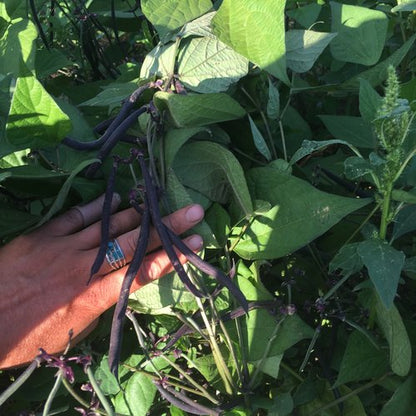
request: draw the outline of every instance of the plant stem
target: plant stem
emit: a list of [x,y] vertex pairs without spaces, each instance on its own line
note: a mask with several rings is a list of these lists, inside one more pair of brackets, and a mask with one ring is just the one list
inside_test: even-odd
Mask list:
[[108,401],[101,389],[95,378],[91,368],[92,367],[88,366],[86,371],[90,382],[97,396],[103,407],[107,413],[108,416],[115,416],[115,414],[111,405]]
[[57,374],[56,380],[52,389],[49,394],[45,404],[42,416],[48,416],[53,400],[54,399],[61,384],[62,383],[63,375],[62,371],[59,371],[58,376]]
[[382,210],[382,214],[380,224],[380,228],[379,235],[380,239],[385,240],[386,238],[387,228],[390,222],[390,207],[391,199],[392,187],[392,183],[390,183],[387,187],[387,188],[383,194]]

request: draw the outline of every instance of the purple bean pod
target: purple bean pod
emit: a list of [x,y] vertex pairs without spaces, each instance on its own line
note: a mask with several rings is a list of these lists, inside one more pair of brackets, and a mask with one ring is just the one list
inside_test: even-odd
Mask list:
[[[118,367],[122,338],[122,333],[125,315],[127,308],[130,288],[139,270],[145,256],[149,240],[150,228],[150,210],[145,208],[143,214],[141,223],[139,239],[131,262],[124,277],[119,297],[114,313],[112,323],[110,341],[109,354],[108,359],[111,372],[118,378]],[[135,201],[131,201],[131,205],[138,211],[139,204]]]

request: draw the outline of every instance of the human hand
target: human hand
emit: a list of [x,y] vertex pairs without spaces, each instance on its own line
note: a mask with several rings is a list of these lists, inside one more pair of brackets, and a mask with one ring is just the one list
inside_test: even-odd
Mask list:
[[[2,291],[0,302],[0,368],[6,368],[29,362],[38,354],[40,347],[51,353],[63,351],[67,345],[69,330],[74,332],[73,342],[78,341],[92,330],[101,314],[117,302],[127,266],[113,272],[106,260],[87,287],[86,283],[101,241],[101,215],[103,196],[94,201],[82,207],[75,207],[29,234],[18,237],[0,249],[0,284]],[[128,263],[132,258],[139,234],[140,215],[131,208],[112,214],[110,225],[110,238],[117,238]],[[172,266],[165,252],[160,249],[160,241],[156,231],[152,229],[149,241],[148,253],[132,286],[132,292],[171,271]],[[175,233],[179,234],[191,228],[203,218],[203,209],[198,204],[182,208],[166,217],[164,221]],[[203,246],[201,236],[195,235],[183,240],[191,249],[197,251]],[[113,198],[112,211],[116,211],[119,201],[119,196]],[[179,260],[184,263],[187,259],[178,251]]]

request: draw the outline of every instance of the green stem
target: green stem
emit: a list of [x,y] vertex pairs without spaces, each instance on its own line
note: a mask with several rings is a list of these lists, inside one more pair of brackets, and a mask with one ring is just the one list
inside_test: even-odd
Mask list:
[[103,407],[107,413],[108,416],[115,416],[114,410],[113,409],[111,405],[108,401],[95,378],[91,368],[92,367],[88,366],[86,371],[90,382],[97,396]]
[[380,239],[385,240],[387,232],[387,228],[390,222],[390,208],[391,198],[392,188],[392,184],[388,184],[387,188],[383,194],[382,209],[382,214],[380,224],[380,228],[379,235]]
[[52,403],[58,391],[63,379],[63,375],[62,371],[59,371],[58,376],[57,374],[56,380],[52,389],[49,394],[45,404],[42,416],[48,416],[49,414]]

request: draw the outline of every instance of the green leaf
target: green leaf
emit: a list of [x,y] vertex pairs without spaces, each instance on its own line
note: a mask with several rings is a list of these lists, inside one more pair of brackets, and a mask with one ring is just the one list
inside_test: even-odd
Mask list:
[[63,138],[71,129],[71,122],[69,118],[60,108],[35,77],[30,76],[22,78],[18,78],[12,100],[8,120],[6,127],[7,141],[11,144],[21,148],[51,146],[60,142]]
[[27,164],[26,158],[30,150],[31,149],[23,149],[25,150],[18,151],[10,154],[1,158],[0,161],[0,169],[6,169],[12,167],[18,166],[22,166]]
[[170,273],[159,280],[149,283],[137,291],[131,294],[129,300],[129,307],[140,313],[155,315],[163,314],[172,315],[174,314],[173,308],[182,310],[186,312],[193,311],[196,309],[195,297],[185,288],[182,282],[176,274]]
[[337,139],[345,141],[352,145],[362,148],[369,148],[373,149],[376,147],[377,143],[375,136],[374,136],[371,124],[360,117],[347,116],[325,115],[320,115],[319,117],[323,122],[331,134]]
[[381,84],[387,77],[388,72],[388,68],[390,65],[397,67],[407,54],[413,45],[416,39],[416,34],[414,34],[397,50],[391,54],[383,61],[382,61],[375,66],[367,70],[362,72],[343,83],[340,87],[342,89],[357,89],[362,79],[367,80],[371,86],[375,87]]
[[38,224],[39,226],[50,220],[52,217],[54,215],[61,210],[64,204],[72,185],[73,181],[78,174],[84,169],[91,164],[95,162],[99,162],[99,159],[93,158],[95,159],[90,159],[82,162],[73,170],[63,185],[51,207]]
[[155,76],[159,78],[168,78],[173,75],[171,71],[175,69],[174,68],[177,50],[175,43],[170,43],[165,45],[159,42],[157,46],[151,51],[147,54],[144,60],[140,70],[140,79],[147,79]]
[[416,204],[416,190],[410,191],[405,191],[400,189],[396,189],[392,191],[392,198],[394,201],[403,202],[409,204]]
[[250,116],[251,115],[248,115],[251,131],[256,149],[264,156],[267,161],[271,161],[272,157],[271,153],[266,143],[266,142],[261,133],[254,122]]
[[37,32],[36,27],[30,20],[18,18],[10,23],[0,39],[0,74],[6,74],[11,73],[16,77],[24,74],[27,75],[27,72],[34,69],[35,47],[35,41],[38,35]]
[[[409,416],[414,414],[415,410],[414,404],[416,388],[416,375],[413,374],[403,382],[399,386],[396,390],[393,395],[388,402],[384,405],[379,414],[379,416]],[[416,9],[416,3],[415,6]]]
[[219,203],[214,203],[209,209],[205,215],[205,219],[213,232],[214,232],[215,237],[221,247],[224,247],[227,241],[230,230],[230,225],[231,221],[228,213]]
[[187,144],[183,147],[180,156],[175,158],[174,167],[175,172],[185,186],[198,191],[214,201],[221,202],[228,202],[228,194],[232,194],[246,216],[250,216],[253,210],[252,203],[242,168],[238,161],[233,154],[222,146],[216,143],[205,141]]
[[211,26],[211,22],[217,11],[213,11],[205,14],[198,18],[185,24],[179,34],[183,38],[191,36],[204,37],[208,37],[217,38],[213,33]]
[[360,157],[352,156],[347,158],[344,162],[344,169],[345,175],[348,179],[355,180],[363,177],[373,171],[373,167],[371,165],[367,160]]
[[274,85],[271,79],[269,78],[268,80],[269,84],[268,93],[267,112],[267,116],[271,119],[275,120],[279,118],[280,112],[280,96],[278,88]]
[[363,263],[357,251],[358,247],[360,243],[352,243],[342,246],[341,248],[333,259],[330,263],[329,268],[329,272],[332,273],[337,270],[341,270],[343,276],[350,275],[360,271],[363,266]]
[[331,1],[332,20],[332,32],[338,33],[337,37],[331,44],[331,51],[334,58],[340,61],[360,64],[369,66],[376,64],[380,57],[383,49],[386,38],[388,24],[388,20],[386,14],[380,11],[364,7],[352,5],[336,3]]
[[287,10],[286,13],[289,17],[297,21],[299,24],[305,28],[310,28],[316,21],[320,13],[322,6],[321,4],[314,3],[299,7],[292,10]]
[[286,52],[287,66],[295,72],[300,73],[306,72],[310,70],[315,62],[326,47],[337,34],[335,33],[325,33],[308,30],[291,30],[286,33]]
[[[191,197],[184,186],[180,182],[171,168],[167,173],[166,190],[166,194],[169,206],[172,212],[196,202]],[[219,247],[214,234],[206,222],[203,221],[194,226],[190,232],[199,234],[203,238],[205,247],[215,248]]]
[[168,109],[174,123],[178,127],[187,127],[202,126],[214,123],[231,120],[243,117],[246,111],[233,99],[228,95],[223,93],[205,94],[198,95],[194,94],[181,95],[179,94],[172,94],[165,92],[157,92],[154,96],[155,105],[160,109]]
[[190,127],[192,128],[173,129],[169,129],[164,138],[164,148],[165,164],[168,169],[171,166],[179,149],[191,138],[197,134],[201,132],[207,130],[202,127]]
[[120,390],[120,386],[117,379],[111,371],[109,367],[108,360],[108,356],[105,355],[101,360],[99,366],[96,370],[94,375],[96,379],[100,386],[100,388],[104,394],[109,395],[116,395]]
[[376,119],[378,109],[380,108],[382,103],[382,99],[379,94],[375,91],[368,81],[364,79],[360,79],[359,100],[359,106],[360,112],[364,120],[370,123]]
[[404,265],[405,257],[404,253],[395,249],[387,243],[383,241],[374,239],[361,242],[357,250],[362,260],[363,264],[367,267],[370,278],[374,285],[380,297],[386,308],[392,307],[396,293],[401,271]]
[[416,273],[416,256],[414,256],[406,259],[405,264],[403,268],[403,270],[409,272]]
[[133,82],[127,83],[113,83],[108,86],[101,92],[94,97],[88,100],[81,103],[80,106],[91,106],[116,107],[121,106],[123,100],[124,100],[134,91],[138,88],[137,83]]
[[[236,253],[246,259],[272,259],[284,256],[306,245],[325,232],[345,216],[369,203],[369,200],[353,199],[333,195],[320,191],[305,181],[268,167],[251,169],[246,176],[253,198],[265,200],[276,206],[268,213],[254,219],[235,248]],[[241,227],[234,227],[233,236],[240,235]]]
[[416,230],[416,205],[410,205],[403,208],[398,214],[395,219],[394,224],[392,239],[392,241],[396,239],[409,232]]
[[348,342],[341,363],[337,380],[334,386],[335,387],[345,383],[370,379],[379,377],[389,370],[387,364],[388,359],[387,354],[381,349],[374,346],[365,335],[358,331],[354,331],[348,338]]
[[402,1],[398,0],[398,5],[392,8],[391,11],[392,13],[403,12],[412,11],[416,10],[416,1],[414,0],[408,0]]
[[286,72],[285,43],[285,31],[284,16],[285,0],[263,0],[259,2],[248,0],[224,0],[212,21],[213,30],[220,40],[228,45],[264,70],[288,84],[290,83]]
[[63,53],[56,49],[46,50],[48,49],[41,49],[36,52],[35,62],[36,76],[40,79],[45,78],[58,70],[67,66],[72,66],[74,65]]
[[157,390],[150,377],[143,373],[136,372],[128,381],[124,391],[119,393],[116,397],[115,402],[115,408],[116,412],[125,415],[146,416],[153,402]]
[[375,307],[377,323],[384,335],[389,345],[390,351],[390,365],[393,372],[400,376],[406,376],[410,370],[412,353],[411,344],[400,314],[393,303],[389,309],[387,309],[383,302],[377,294],[375,294]]
[[334,139],[332,140],[318,141],[304,140],[300,148],[295,152],[290,161],[290,165],[293,165],[303,158],[328,146],[336,144],[341,144],[347,146],[355,152],[356,152],[355,147],[345,140]]
[[210,37],[197,37],[183,43],[178,58],[178,73],[180,81],[191,90],[202,93],[210,93],[221,92],[227,90],[231,84],[235,83],[248,72],[248,63],[247,59],[233,51],[232,49],[218,39]]
[[141,10],[146,17],[155,27],[158,32],[161,39],[162,40],[168,33],[180,28],[186,23],[202,15],[207,12],[212,8],[212,4],[210,0],[142,0],[141,5]]

